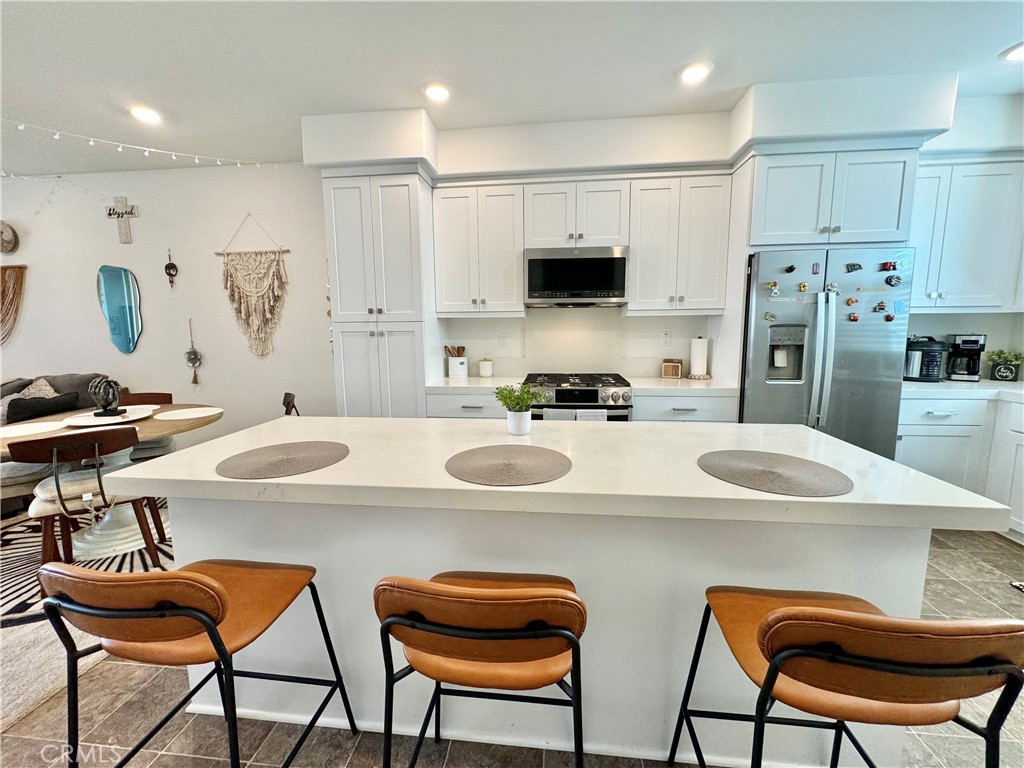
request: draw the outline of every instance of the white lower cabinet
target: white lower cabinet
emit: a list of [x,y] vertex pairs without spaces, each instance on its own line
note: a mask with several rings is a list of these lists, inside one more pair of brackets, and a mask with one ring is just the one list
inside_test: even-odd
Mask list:
[[1024,534],[1024,404],[1000,402],[997,410],[985,494],[989,498],[1011,507],[1010,528]]
[[927,399],[905,399],[901,401],[895,460],[899,463],[971,491],[981,494],[985,492],[987,437],[986,416],[988,401],[983,400]]
[[484,394],[428,394],[426,398],[427,417],[450,418],[505,418],[506,412],[504,408],[496,399],[493,393]]
[[634,421],[691,421],[714,422],[738,422],[738,397],[652,396],[634,396],[632,417]]
[[337,323],[332,325],[333,347],[337,396],[339,416],[423,417],[426,413],[421,323]]

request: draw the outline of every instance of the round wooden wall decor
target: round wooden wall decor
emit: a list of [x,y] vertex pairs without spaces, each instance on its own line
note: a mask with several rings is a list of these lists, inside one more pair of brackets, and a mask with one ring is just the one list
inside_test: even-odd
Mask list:
[[19,243],[19,238],[14,228],[4,221],[0,221],[0,252],[5,253],[12,253],[17,250]]

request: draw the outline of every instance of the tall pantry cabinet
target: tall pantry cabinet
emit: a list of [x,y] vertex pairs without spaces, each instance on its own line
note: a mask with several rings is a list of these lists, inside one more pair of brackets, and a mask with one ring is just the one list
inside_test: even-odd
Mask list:
[[433,259],[430,188],[416,173],[390,176],[325,178],[323,182],[333,349],[338,416],[422,417],[426,414],[424,344],[437,340],[436,322],[424,319],[425,295],[432,295],[432,265]]

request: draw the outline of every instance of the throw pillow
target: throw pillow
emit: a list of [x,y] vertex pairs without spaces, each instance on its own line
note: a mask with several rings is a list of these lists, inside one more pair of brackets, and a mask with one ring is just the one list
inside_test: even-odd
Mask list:
[[78,399],[77,393],[72,392],[53,397],[21,398],[12,398],[8,404],[7,417],[7,423],[12,423],[63,412],[76,409]]
[[22,398],[51,398],[57,396],[58,393],[53,388],[46,379],[40,378],[34,381],[27,387],[20,392]]

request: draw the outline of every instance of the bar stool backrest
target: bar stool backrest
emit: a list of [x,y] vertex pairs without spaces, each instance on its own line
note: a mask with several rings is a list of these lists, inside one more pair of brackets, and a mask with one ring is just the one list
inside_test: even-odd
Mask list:
[[[78,605],[103,610],[151,610],[172,605],[197,610],[207,615],[218,625],[227,612],[227,595],[222,584],[207,576],[183,570],[134,573],[109,573],[57,562],[43,565],[39,571],[39,579],[46,593],[55,598],[66,597]],[[194,619],[185,617],[145,618],[116,618],[92,616],[76,611],[60,611],[65,620],[82,630],[97,637],[128,642],[159,642],[191,637],[205,632],[204,626]]]
[[[1024,622],[1013,620],[950,620],[940,621],[909,619],[815,607],[789,607],[770,612],[759,625],[758,644],[765,658],[771,660],[775,655],[788,649],[822,646],[824,650],[838,650],[847,655],[902,665],[941,668],[947,673],[956,668],[1005,665],[1020,668],[1024,665]],[[797,656],[786,661],[781,670],[784,675],[817,688],[879,701],[906,703],[935,703],[973,697],[1001,687],[1005,681],[1005,674],[954,676],[922,676],[844,664]]]
[[[578,638],[582,635],[586,624],[586,608],[582,600],[571,590],[545,588],[488,589],[458,586],[403,577],[389,577],[380,581],[375,589],[374,602],[378,617],[382,621],[391,616],[418,616],[431,623],[468,630],[521,630],[529,627],[566,629]],[[570,650],[569,641],[559,637],[499,641],[456,638],[396,625],[391,627],[391,634],[405,646],[427,653],[453,658],[503,663],[538,660],[555,656]]]

